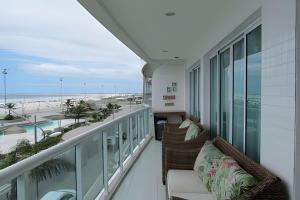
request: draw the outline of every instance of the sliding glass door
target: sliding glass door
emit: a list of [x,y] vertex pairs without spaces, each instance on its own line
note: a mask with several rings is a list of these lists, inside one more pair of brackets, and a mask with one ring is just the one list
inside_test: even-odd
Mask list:
[[221,110],[220,114],[221,114],[220,118],[221,124],[220,122],[221,128],[222,129],[220,129],[222,137],[229,141],[230,127],[230,115],[231,111],[230,98],[230,81],[231,77],[230,68],[230,49],[227,49],[221,53],[220,56],[220,60],[221,80]]
[[232,142],[235,147],[241,151],[244,151],[244,121],[245,95],[245,72],[246,68],[245,63],[245,55],[244,43],[244,39],[243,39],[233,45],[233,123],[232,138]]
[[257,26],[246,31],[225,47],[220,50],[217,56],[210,59],[210,97],[211,101],[210,112],[210,124],[212,137],[216,136],[218,133],[240,151],[244,153],[254,160],[260,162],[261,109],[261,35],[261,26]]
[[211,90],[210,95],[210,129],[211,137],[213,138],[217,136],[218,126],[218,104],[217,100],[218,96],[218,82],[219,84],[218,77],[218,72],[217,55],[210,60],[210,92]]
[[248,33],[246,37],[247,41],[247,98],[247,104],[246,133],[246,154],[253,159],[259,161],[260,157],[260,148],[261,116],[261,25],[255,29],[249,33]]

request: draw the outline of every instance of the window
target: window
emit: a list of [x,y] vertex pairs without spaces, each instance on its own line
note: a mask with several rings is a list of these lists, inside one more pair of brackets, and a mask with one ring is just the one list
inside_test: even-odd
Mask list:
[[244,44],[244,39],[243,39],[233,45],[233,119],[232,142],[235,147],[241,151],[243,151],[244,145],[244,126],[245,122],[244,118],[245,98],[244,99],[245,93],[245,71],[246,69],[245,65]]
[[[214,57],[210,60],[211,80],[210,92],[211,98],[211,111],[210,118],[212,136],[217,134],[219,126],[219,134],[225,139],[232,144],[239,150],[251,158],[259,162],[260,156],[261,99],[261,26],[257,26],[248,32],[243,33],[243,34],[224,48]],[[216,92],[218,84],[220,84],[220,89]],[[220,104],[219,113],[215,110],[218,110],[218,104]],[[217,78],[220,72],[219,81]]]
[[246,113],[247,111],[246,124],[246,154],[250,157],[255,160],[260,160],[260,132],[261,124],[260,126],[261,118],[261,27],[258,27],[247,35],[247,102],[247,108]]
[[190,72],[190,109],[190,114],[193,116],[201,118],[200,117],[200,67],[197,67],[193,69]]
[[218,107],[217,103],[218,93],[218,83],[219,85],[218,76],[218,69],[217,56],[214,56],[210,61],[210,78],[211,76],[210,83],[211,90],[210,95],[210,103],[211,101],[210,108],[211,113],[210,118],[210,129],[211,137],[213,138],[217,136],[218,130]]
[[230,80],[232,75],[230,72],[230,48],[226,50],[220,54],[220,59],[221,79],[221,113],[221,134],[224,139],[229,140],[230,132],[230,117],[231,111],[230,106],[231,108],[230,101]]

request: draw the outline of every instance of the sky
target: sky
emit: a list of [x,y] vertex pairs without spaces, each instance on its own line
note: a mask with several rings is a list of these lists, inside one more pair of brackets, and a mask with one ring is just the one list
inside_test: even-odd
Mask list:
[[[60,78],[63,77],[63,92],[72,94],[77,93],[84,93],[86,89],[88,93],[114,93],[137,92],[142,92],[142,78],[141,69],[144,62],[121,42],[116,38],[91,15],[75,0],[1,0],[0,15],[0,70],[7,68],[8,73],[7,78],[7,93],[14,94],[26,93],[31,94],[60,94]],[[3,94],[3,76],[1,73],[0,82],[0,93]]]

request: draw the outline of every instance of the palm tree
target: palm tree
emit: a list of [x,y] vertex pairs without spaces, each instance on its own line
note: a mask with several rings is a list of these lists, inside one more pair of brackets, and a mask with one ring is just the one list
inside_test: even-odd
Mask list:
[[68,113],[70,110],[70,109],[73,105],[72,101],[70,100],[72,99],[67,99],[65,104],[67,108],[66,112]]
[[106,107],[111,111],[114,109],[114,105],[110,103],[108,103]]
[[13,103],[7,103],[6,106],[9,111],[9,114],[7,115],[11,116],[11,111],[17,108],[14,106],[17,106]]
[[79,103],[78,105],[74,106],[70,109],[70,112],[75,115],[75,122],[76,124],[76,120],[77,118],[77,123],[79,123],[79,119],[82,117],[83,113],[85,113],[87,110],[86,106],[82,104]]
[[121,108],[121,106],[117,104],[115,104],[113,105],[115,110],[119,110],[117,109]]

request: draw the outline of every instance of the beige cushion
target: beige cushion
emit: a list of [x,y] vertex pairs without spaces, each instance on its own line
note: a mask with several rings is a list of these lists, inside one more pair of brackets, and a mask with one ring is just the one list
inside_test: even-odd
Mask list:
[[205,186],[198,177],[195,171],[191,170],[169,170],[167,176],[167,184],[169,196],[170,197],[175,195],[173,194],[190,193],[212,194],[206,189],[206,187]]
[[215,194],[209,194],[193,193],[175,193],[171,196],[178,197],[190,200],[215,200],[217,199]]
[[187,128],[189,127],[191,123],[194,123],[189,119],[187,119],[183,121],[179,127],[180,129]]
[[189,127],[185,136],[185,141],[191,140],[197,138],[197,137],[201,130],[200,131],[199,125],[198,127],[195,123],[191,123]]

